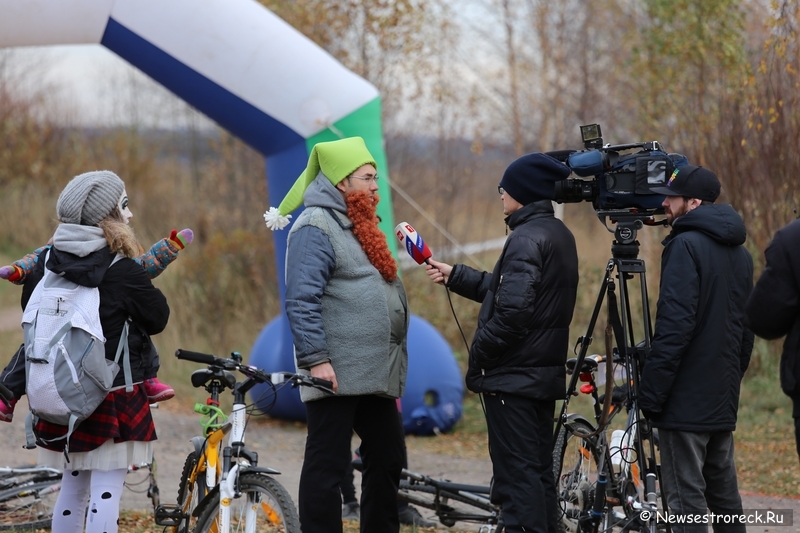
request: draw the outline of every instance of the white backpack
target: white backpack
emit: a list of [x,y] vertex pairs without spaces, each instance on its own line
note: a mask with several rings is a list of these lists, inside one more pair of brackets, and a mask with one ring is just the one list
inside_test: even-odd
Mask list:
[[[105,357],[105,339],[99,317],[100,289],[81,286],[54,273],[45,266],[43,278],[35,288],[24,311],[22,321],[25,343],[26,391],[31,413],[26,421],[27,448],[36,447],[32,428],[37,418],[68,427],[67,435],[54,440],[66,439],[64,452],[68,462],[69,438],[78,424],[90,416],[109,393],[119,369],[121,354],[127,392],[132,390],[132,383],[127,339],[130,320],[125,322],[114,362]],[[122,256],[118,255],[111,264],[116,263]],[[44,259],[46,266],[49,249]]]

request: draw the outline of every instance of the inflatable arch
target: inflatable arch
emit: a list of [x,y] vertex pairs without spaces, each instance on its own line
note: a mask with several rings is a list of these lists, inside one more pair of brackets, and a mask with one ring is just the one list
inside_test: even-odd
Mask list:
[[[315,143],[355,135],[363,137],[384,176],[387,168],[382,136],[380,95],[375,87],[349,70],[290,25],[253,0],[0,0],[0,47],[73,44],[101,44],[116,53],[265,156],[270,198],[282,199],[304,167],[310,150]],[[291,334],[284,318],[279,316],[263,331],[260,340],[270,331],[267,346],[254,345],[253,357],[259,356],[258,364],[272,371],[293,368]],[[304,419],[305,413],[296,390],[280,394],[272,413],[282,418]],[[396,254],[390,188],[386,180],[380,182],[382,228],[393,250]],[[275,250],[281,302],[285,298],[284,274],[287,231],[274,232]],[[404,413],[415,408],[420,400],[403,399]],[[434,354],[420,354],[420,365]],[[449,350],[440,356],[453,357]]]

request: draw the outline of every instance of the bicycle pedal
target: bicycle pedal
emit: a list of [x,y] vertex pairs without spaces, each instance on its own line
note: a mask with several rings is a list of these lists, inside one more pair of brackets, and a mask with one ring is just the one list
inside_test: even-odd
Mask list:
[[178,526],[187,516],[177,504],[161,504],[155,508],[155,524],[163,526]]

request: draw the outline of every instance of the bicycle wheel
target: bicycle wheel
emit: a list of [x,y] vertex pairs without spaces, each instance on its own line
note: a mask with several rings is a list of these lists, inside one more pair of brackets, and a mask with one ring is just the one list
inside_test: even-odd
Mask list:
[[194,530],[197,519],[192,514],[200,502],[206,495],[208,491],[206,480],[205,472],[197,472],[194,482],[191,481],[191,477],[197,466],[198,456],[197,452],[192,452],[187,457],[184,464],[179,484],[177,504],[182,510],[186,517],[174,530],[177,533],[188,533]]
[[585,419],[575,419],[570,422],[571,429],[562,426],[555,443],[553,453],[553,466],[559,505],[561,509],[561,516],[559,526],[560,531],[575,532],[579,530],[578,523],[581,514],[591,508],[594,498],[594,490],[597,477],[599,455],[592,438],[582,437],[592,433],[595,428]]
[[[285,488],[272,477],[258,473],[245,473],[239,476],[239,485],[241,496],[231,501],[231,531],[244,531],[246,526],[246,513],[249,508],[255,508],[257,515],[254,531],[261,533],[279,532],[284,533],[300,533],[299,518],[294,504]],[[207,500],[197,522],[194,533],[206,533],[218,531],[220,495],[217,490]]]
[[61,487],[61,477],[15,486],[0,491],[0,530],[26,531],[40,529],[47,529],[51,527],[53,509]]

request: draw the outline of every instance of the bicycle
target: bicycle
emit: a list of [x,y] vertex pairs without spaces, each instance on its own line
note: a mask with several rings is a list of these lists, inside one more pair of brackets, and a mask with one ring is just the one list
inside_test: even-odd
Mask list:
[[51,528],[52,513],[60,488],[62,474],[60,470],[42,466],[19,466],[17,467],[0,467],[0,530],[15,530],[22,531],[42,529],[47,529]]
[[[656,455],[657,440],[655,433],[642,415],[638,406],[640,368],[651,349],[652,329],[647,291],[644,261],[638,258],[639,244],[635,235],[643,226],[656,224],[653,216],[629,211],[598,211],[598,215],[609,216],[616,226],[611,258],[608,262],[594,309],[586,333],[578,339],[576,357],[568,361],[567,369],[571,376],[554,433],[553,463],[559,503],[561,510],[560,527],[569,532],[594,533],[615,528],[625,532],[632,530],[655,533],[658,529],[660,467]],[[638,275],[641,294],[641,324],[644,340],[636,344],[629,295],[628,280]],[[595,423],[578,414],[567,414],[570,398],[575,395],[578,378],[584,383],[580,391],[593,397]],[[605,340],[606,355],[587,355],[604,297],[608,307]],[[610,442],[607,437],[608,426],[624,406],[628,415],[623,429],[614,431]],[[606,367],[606,391],[601,400],[594,375],[602,362]],[[614,366],[622,367],[624,383],[621,387],[614,386]],[[617,299],[615,277],[619,282],[619,300]],[[661,509],[666,508],[662,493]]]
[[[567,361],[568,373],[579,372],[584,383],[581,392],[592,396],[597,425],[578,414],[569,414],[555,441],[553,454],[554,472],[562,515],[561,524],[564,530],[573,532],[593,530],[593,519],[601,532],[615,528],[624,531],[651,531],[651,524],[641,519],[643,511],[657,512],[657,488],[655,472],[649,472],[642,478],[639,458],[645,455],[641,440],[656,442],[655,435],[646,423],[639,416],[628,386],[615,386],[612,393],[611,406],[605,423],[601,427],[602,404],[605,398],[599,395],[595,375],[600,364],[608,363],[604,355],[586,356],[582,367],[575,369],[577,358]],[[614,430],[611,442],[607,440],[606,433],[612,421],[624,409],[628,409],[624,429]],[[622,363],[617,355],[612,363]]]
[[[52,521],[52,513],[61,488],[62,471],[55,468],[38,465],[30,466],[0,467],[0,531],[7,530],[24,531],[29,530],[50,529]],[[125,482],[125,486],[134,492],[146,492],[153,504],[154,508],[158,505],[158,490],[155,474],[155,458],[153,462],[129,467],[128,473],[143,469],[148,471],[147,477],[137,483]],[[144,490],[139,491],[132,488],[145,482],[149,484]]]
[[173,533],[188,533],[194,530],[197,518],[194,512],[200,502],[216,484],[221,474],[220,450],[224,436],[230,432],[231,424],[226,423],[228,418],[219,406],[221,393],[236,386],[236,379],[232,373],[219,367],[210,366],[206,369],[196,370],[191,376],[191,382],[196,389],[202,387],[210,394],[205,404],[197,403],[194,407],[194,411],[204,416],[200,423],[203,429],[202,436],[193,437],[190,441],[195,449],[185,458],[179,483],[176,505],[156,506],[156,524],[170,526]]
[[[145,494],[150,500],[154,511],[160,504],[160,492],[158,487],[156,478],[157,466],[155,456],[153,456],[151,462],[131,465],[128,470],[128,475],[142,470],[146,471],[146,476],[137,481],[130,481],[126,478],[124,485],[130,491],[136,493]],[[139,488],[147,482],[147,487]]]
[[[245,430],[250,407],[246,403],[246,393],[256,384],[311,386],[332,394],[331,382],[288,372],[266,373],[258,368],[242,364],[242,355],[234,351],[227,360],[212,355],[178,349],[175,355],[180,359],[206,364],[208,368],[195,371],[192,375],[192,386],[206,388],[213,397],[225,390],[231,390],[234,398],[230,415],[225,419],[213,402],[206,403],[213,408],[204,413],[210,417],[203,436],[192,439],[195,449],[187,457],[179,486],[178,503],[173,505],[160,505],[156,512],[156,524],[172,527],[175,532],[191,531],[202,533],[210,531],[225,533],[231,530],[253,532],[278,531],[293,533],[300,533],[299,518],[292,499],[284,487],[272,476],[280,474],[276,469],[258,466],[258,454],[245,446]],[[237,381],[231,371],[237,371],[245,376],[244,381]],[[221,440],[229,433],[228,443],[221,448]]]
[[434,511],[438,519],[444,526],[453,527],[457,521],[485,524],[479,529],[479,533],[503,533],[500,508],[489,500],[490,487],[455,483],[448,480],[442,480],[434,479],[428,476],[403,469],[401,475],[398,493],[398,499]]

